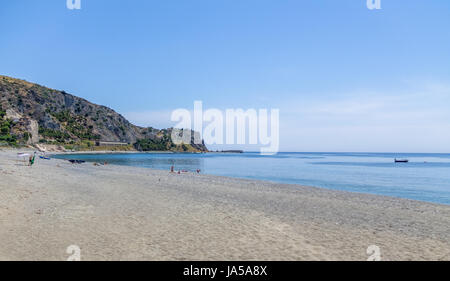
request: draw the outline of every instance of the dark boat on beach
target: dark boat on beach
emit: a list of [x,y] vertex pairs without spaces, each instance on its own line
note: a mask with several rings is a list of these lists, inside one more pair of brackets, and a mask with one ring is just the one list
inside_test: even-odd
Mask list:
[[75,160],[71,159],[67,161],[71,162],[69,163],[76,164],[82,164],[86,162],[82,160]]
[[407,163],[410,161],[407,159],[395,159],[395,163]]

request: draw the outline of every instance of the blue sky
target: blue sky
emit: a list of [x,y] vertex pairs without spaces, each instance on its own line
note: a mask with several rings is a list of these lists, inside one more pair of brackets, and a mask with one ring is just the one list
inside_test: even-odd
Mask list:
[[0,42],[0,74],[20,78],[72,93],[96,103],[109,106],[139,125],[165,127],[175,124],[169,120],[171,110],[179,108],[192,108],[195,100],[202,100],[205,108],[280,108],[280,143],[282,151],[450,152],[450,0],[381,0],[382,10],[367,10],[365,0],[151,0],[120,1],[116,0],[82,0],[82,10],[67,10],[65,0],[17,0],[3,2],[0,8],[0,24],[2,31]]

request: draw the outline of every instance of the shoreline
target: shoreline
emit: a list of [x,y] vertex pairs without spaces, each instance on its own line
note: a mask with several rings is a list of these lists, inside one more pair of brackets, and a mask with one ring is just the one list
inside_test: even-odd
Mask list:
[[[383,197],[403,200],[407,200],[415,202],[434,204],[435,205],[450,206],[450,204],[408,198],[374,193],[369,193],[354,191],[348,191],[317,186],[298,184],[300,183],[292,183],[260,179],[256,179],[243,177],[239,177],[225,176],[210,174],[202,174],[216,177],[220,177],[232,179],[255,181],[266,182],[266,183],[288,185],[313,188],[322,189],[329,191],[334,191],[355,194],[379,196]],[[81,151],[76,152],[55,152],[47,153],[46,156],[51,157],[53,160],[66,161],[69,159],[57,158],[52,158],[53,156],[62,155],[94,155],[117,154],[207,154],[211,153],[218,154],[228,154],[230,153],[218,152],[187,152],[157,151],[142,152],[138,151],[95,151],[91,152]],[[155,171],[168,171],[164,169],[158,169],[147,167],[133,166],[127,165],[123,165],[107,164],[110,166],[126,167],[143,169],[147,169]],[[29,149],[8,148],[6,150],[2,150],[0,147],[0,152],[5,151],[16,151],[27,152],[29,153],[37,150]],[[93,161],[86,160],[86,164],[96,163]],[[187,173],[193,173],[192,171]],[[432,153],[426,153],[429,154],[434,154]]]
[[[436,202],[417,199],[408,198],[396,196],[373,193],[350,191],[330,188],[318,186],[309,185],[305,185],[300,183],[294,183],[279,181],[263,179],[259,179],[247,177],[229,176],[225,176],[210,174],[203,174],[206,175],[235,179],[266,182],[273,184],[280,184],[296,186],[307,187],[322,189],[333,191],[353,193],[365,195],[372,195],[391,198],[414,201],[425,203],[429,203],[433,204],[446,206],[450,206],[450,204]],[[80,153],[65,152],[48,154],[49,158],[55,155],[91,155],[120,154],[197,154],[199,153],[181,152],[169,152],[165,153],[157,152],[125,152],[121,153],[105,151],[101,151],[98,153],[94,153],[78,152]],[[126,165],[116,165],[121,167],[128,167],[141,168],[159,171],[167,171],[167,169],[159,169],[147,167]],[[95,163],[95,161],[86,160],[86,163]],[[54,158],[60,160],[69,160],[62,158]],[[110,165],[114,165],[116,164],[107,164]],[[221,155],[221,152],[217,153]],[[228,152],[223,154],[229,154]],[[204,154],[211,153],[209,152]]]
[[[222,178],[225,180],[236,180],[254,182],[258,182],[262,184],[281,185],[290,186],[293,188],[309,188],[322,190],[329,191],[336,191],[334,192],[353,194],[365,196],[372,196],[381,197],[387,199],[402,200],[414,202],[418,203],[422,203],[440,206],[445,206],[450,207],[450,204],[441,203],[422,200],[413,199],[386,195],[380,194],[351,191],[341,190],[309,185],[305,185],[293,183],[285,183],[276,181],[268,180],[256,179],[241,177],[224,176],[211,174],[206,174],[204,173],[201,175],[214,177],[218,178]],[[125,167],[141,169],[145,169],[157,172],[170,172],[166,169],[159,169],[147,167],[143,167],[124,165],[108,164],[108,166],[117,167]],[[188,174],[195,175],[195,172],[188,171],[188,172],[181,173],[185,175]],[[85,165],[96,163],[97,162],[91,161],[86,161]],[[67,161],[67,159],[57,158],[53,158],[54,160]],[[104,154],[109,154],[107,153],[101,153]]]
[[91,165],[73,165],[63,160],[39,161],[31,168],[17,162],[14,151],[0,151],[0,220],[3,226],[0,230],[0,260],[66,260],[65,249],[71,245],[80,245],[82,260],[344,260],[367,260],[366,248],[374,244],[381,248],[383,260],[450,260],[450,206],[406,199],[263,181],[194,174],[175,175],[163,170],[110,165],[98,167]]

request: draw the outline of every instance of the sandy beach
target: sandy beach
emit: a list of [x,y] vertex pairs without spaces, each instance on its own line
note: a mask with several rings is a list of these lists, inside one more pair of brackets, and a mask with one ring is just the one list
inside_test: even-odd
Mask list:
[[17,159],[17,150],[0,150],[0,260],[65,260],[70,256],[66,252],[67,246],[76,245],[81,248],[81,260],[355,260],[364,261],[368,259],[367,248],[372,245],[380,247],[381,260],[450,260],[450,206],[380,196],[334,191],[311,187],[192,174],[172,174],[168,171],[108,165],[95,167],[92,163],[74,165],[62,160],[38,160],[32,168]]

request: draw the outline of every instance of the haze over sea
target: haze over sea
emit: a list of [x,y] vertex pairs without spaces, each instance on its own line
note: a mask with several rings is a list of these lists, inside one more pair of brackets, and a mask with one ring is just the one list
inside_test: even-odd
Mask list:
[[[144,153],[132,154],[92,154],[58,155],[54,157],[65,159],[77,159],[92,162],[107,162],[111,164],[151,168],[155,169],[168,170],[173,165],[177,171],[182,170],[195,171],[199,169],[206,174],[252,179],[265,180],[282,183],[306,185],[338,190],[376,194],[446,204],[450,204],[450,154],[414,154],[374,153],[290,153],[286,152],[271,156],[264,156],[257,153],[248,152],[243,154],[221,153],[193,154]],[[394,158],[409,159],[410,163],[394,163]]]

